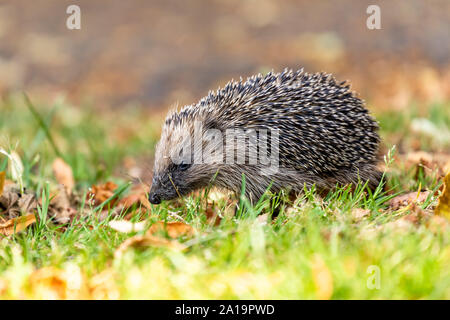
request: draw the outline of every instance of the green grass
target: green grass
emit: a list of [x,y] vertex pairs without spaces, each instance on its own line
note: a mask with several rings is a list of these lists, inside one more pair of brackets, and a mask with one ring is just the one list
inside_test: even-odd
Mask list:
[[[35,108],[40,115],[41,121],[27,108],[22,96],[12,96],[0,103],[1,147],[6,148],[18,145],[17,150],[24,164],[24,185],[43,199],[38,214],[41,220],[25,231],[0,240],[0,298],[71,298],[254,299],[311,299],[320,298],[343,299],[450,299],[450,236],[448,231],[425,224],[400,226],[397,219],[410,211],[389,212],[386,201],[393,197],[380,188],[372,194],[360,185],[353,191],[342,186],[322,199],[311,189],[291,203],[282,193],[279,199],[281,210],[277,219],[257,218],[258,213],[271,213],[271,204],[267,197],[253,208],[244,199],[235,217],[226,199],[222,198],[214,204],[214,211],[225,216],[216,227],[206,218],[207,190],[199,196],[187,196],[179,202],[166,202],[146,213],[143,218],[149,221],[175,221],[173,212],[180,216],[198,231],[194,237],[178,239],[188,248],[182,251],[152,247],[128,249],[121,258],[114,257],[114,252],[121,243],[134,234],[118,233],[107,226],[111,216],[101,222],[95,214],[75,222],[63,230],[46,216],[51,191],[56,185],[50,165],[59,152],[73,168],[77,191],[83,199],[90,184],[111,180],[126,189],[130,178],[122,169],[124,158],[151,159],[161,123],[141,109],[97,113],[86,107],[71,106],[61,101],[49,105],[36,103]],[[414,139],[418,139],[425,151],[445,150],[447,142],[409,130],[411,122],[417,113],[400,113],[377,114],[387,149],[401,141],[406,152]],[[417,175],[413,169],[405,168],[400,160],[393,160],[388,173],[389,187],[393,193],[422,189],[437,190],[440,184],[435,174]],[[426,116],[440,128],[450,128],[449,104],[433,105]],[[379,271],[379,288],[370,288],[373,267]],[[352,213],[356,208],[368,209],[370,214],[357,220]],[[421,206],[427,210],[437,202],[433,195]],[[6,167],[5,157],[0,157],[0,170]],[[51,281],[43,276],[45,270],[53,277]],[[89,204],[83,201],[79,207],[89,208]],[[149,169],[152,163],[143,163]]]

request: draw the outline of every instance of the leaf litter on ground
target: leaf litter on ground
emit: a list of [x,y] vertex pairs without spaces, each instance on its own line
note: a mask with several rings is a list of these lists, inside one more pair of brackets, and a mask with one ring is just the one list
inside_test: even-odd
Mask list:
[[[119,259],[127,249],[131,247],[135,248],[154,247],[165,247],[177,250],[183,250],[187,247],[176,239],[183,237],[192,237],[197,231],[191,226],[182,222],[171,222],[157,221],[150,226],[144,235],[139,235],[133,236],[125,240],[116,250],[114,256]],[[147,222],[131,222],[127,220],[112,220],[108,225],[113,229],[119,232],[127,233],[143,231],[147,226]]]
[[0,223],[0,234],[6,236],[8,236],[19,232],[26,229],[27,227],[37,221],[34,213],[31,213],[24,216],[20,216],[12,219],[10,219],[3,223]]
[[[5,172],[0,172],[0,235],[8,236],[23,230],[36,221],[34,213],[28,213],[36,209],[36,200],[33,195],[29,194],[20,195],[20,190],[9,186],[5,192],[5,184],[6,176]],[[26,212],[26,215],[22,216],[22,212]],[[5,219],[2,217],[4,216],[9,217]]]
[[[109,209],[114,208],[113,214],[118,215],[116,214],[129,209],[135,204],[143,207],[148,211],[151,207],[146,198],[146,189],[143,187],[135,187],[129,195],[123,199],[119,200],[121,193],[126,190],[127,185],[119,187],[114,183],[109,181],[103,184],[93,185],[87,194],[87,199],[95,209],[93,210],[86,208],[81,211],[79,209],[82,199],[74,190],[75,182],[72,169],[62,158],[58,157],[53,161],[52,166],[54,176],[58,184],[50,193],[47,213],[54,223],[62,225],[67,225],[73,221],[76,217],[86,217],[93,214],[97,215],[101,221],[108,216]],[[2,223],[0,233],[9,235],[13,229],[17,232],[23,230],[33,222],[30,215],[34,215],[37,211],[38,205],[43,206],[43,202],[42,197],[38,200],[34,192],[27,190],[21,190],[20,186],[14,183],[10,183],[6,184],[6,172],[0,172],[0,223]],[[18,169],[14,171],[14,176],[16,180],[20,179],[21,175]],[[21,218],[24,214],[25,219]]]

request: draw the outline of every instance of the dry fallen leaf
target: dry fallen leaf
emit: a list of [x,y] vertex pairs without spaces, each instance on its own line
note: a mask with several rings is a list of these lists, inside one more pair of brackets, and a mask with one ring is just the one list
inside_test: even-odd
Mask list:
[[408,153],[404,158],[406,168],[415,167],[415,176],[416,180],[421,170],[426,176],[435,172],[438,177],[443,177],[448,171],[450,167],[447,166],[450,164],[450,154],[444,153],[433,153],[433,154],[422,151]]
[[[125,251],[130,247],[167,247],[172,249],[181,250],[186,248],[184,245],[173,239],[186,235],[194,235],[194,229],[190,226],[181,222],[156,222],[148,230],[145,235],[132,237],[124,241],[116,250],[115,257],[121,257]],[[125,232],[140,231],[144,229],[146,222],[132,223],[131,222],[122,220],[123,221],[110,221],[109,226],[114,229],[121,232]],[[158,232],[165,231],[171,239],[155,236],[155,233],[160,233]]]
[[26,192],[22,193],[17,185],[12,184],[4,187],[2,195],[0,197],[0,212],[9,218],[15,218],[20,216],[24,213],[34,212],[37,208],[37,203],[35,195],[31,193]]
[[63,185],[66,189],[68,194],[71,194],[74,186],[75,184],[72,170],[70,166],[62,159],[60,158],[56,158],[53,163],[52,166],[53,172],[58,183]]
[[190,236],[194,234],[194,230],[191,226],[181,222],[164,222],[158,221],[153,224],[149,229],[147,233],[151,235],[162,231],[166,231],[169,237],[172,238],[177,238],[186,235],[186,236]]
[[144,230],[147,223],[145,221],[139,222],[134,223],[126,220],[113,220],[108,223],[109,227],[119,232],[125,233],[138,232]]
[[141,247],[166,247],[177,250],[183,250],[187,247],[175,240],[170,240],[163,238],[158,237],[148,234],[147,234],[143,236],[135,236],[128,239],[123,242],[116,250],[114,254],[115,258],[120,258],[126,250],[130,247],[138,248]]
[[438,215],[443,216],[449,219],[450,219],[450,171],[444,178],[444,184],[443,182],[444,187],[442,193],[439,197],[438,200],[438,204],[436,208],[435,209],[435,214]]
[[[215,226],[219,226],[224,216],[233,216],[235,213],[235,209],[237,205],[236,201],[233,197],[232,193],[225,193],[218,189],[213,189],[208,193],[207,204],[205,211],[205,214],[207,218],[208,222]],[[225,201],[227,205],[225,210],[221,214],[217,208],[216,204],[220,201]],[[201,194],[198,195],[201,196]]]
[[71,222],[78,212],[72,205],[69,195],[66,191],[67,190],[63,185],[59,185],[59,190],[57,194],[53,196],[51,201],[49,205],[48,212],[49,216],[54,218],[55,223],[65,224]]
[[208,203],[208,206],[205,211],[205,214],[207,218],[208,222],[212,223],[214,226],[218,226],[220,223],[222,219],[222,218],[218,213],[214,211],[213,207],[211,207]]
[[25,229],[30,225],[36,221],[35,215],[33,214],[28,214],[28,215],[15,218],[9,220],[5,222],[0,224],[0,234],[8,236],[21,231]]
[[[114,195],[114,193],[118,186],[115,183],[111,182],[107,182],[107,183],[100,185],[92,185],[90,192],[86,195],[88,199],[93,201],[93,205],[97,205],[96,206],[101,204]],[[112,201],[108,204],[112,207],[114,206],[117,201],[117,199],[112,199]]]
[[123,205],[125,209],[127,209],[131,207],[135,204],[140,205],[144,207],[148,210],[151,210],[151,205],[147,198],[148,191],[149,191],[147,187],[145,186],[139,185],[135,187],[134,187],[129,195],[121,199],[119,203]]
[[422,162],[432,163],[433,159],[433,155],[424,151],[417,151],[415,152],[410,152],[406,155],[406,159],[405,160],[406,164],[410,166],[412,165],[416,165]]
[[389,201],[389,207],[393,210],[397,210],[403,207],[405,207],[412,203],[414,203],[419,204],[425,202],[428,197],[430,193],[429,191],[419,192],[411,192],[395,197]]

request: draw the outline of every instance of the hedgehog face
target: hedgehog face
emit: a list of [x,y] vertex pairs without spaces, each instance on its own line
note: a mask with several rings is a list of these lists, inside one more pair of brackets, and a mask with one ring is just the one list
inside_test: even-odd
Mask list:
[[177,165],[172,162],[166,169],[161,172],[155,172],[154,175],[150,192],[149,197],[150,202],[154,204],[159,204],[163,200],[169,200],[185,194],[190,191],[190,187],[188,182],[189,178],[191,165],[186,163],[182,163]]
[[150,202],[154,204],[159,204],[163,200],[169,200],[183,196],[199,188],[207,186],[211,176],[205,172],[211,168],[201,164],[192,164],[184,162],[177,164],[170,161],[168,165],[161,170],[156,169],[154,173],[151,190],[150,189],[149,198]]
[[187,194],[195,189],[203,187],[207,185],[212,175],[208,174],[211,170],[210,166],[200,163],[194,163],[194,156],[193,145],[191,135],[192,127],[181,123],[175,123],[167,120],[162,131],[161,138],[155,150],[155,159],[152,185],[149,196],[150,203],[158,204],[163,200],[170,200]]

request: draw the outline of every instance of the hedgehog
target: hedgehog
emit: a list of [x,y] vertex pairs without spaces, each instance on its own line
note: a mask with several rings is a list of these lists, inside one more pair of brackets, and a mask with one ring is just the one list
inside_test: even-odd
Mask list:
[[350,87],[347,81],[339,82],[331,75],[324,72],[309,74],[301,69],[295,72],[287,68],[282,73],[270,72],[264,76],[260,74],[250,77],[245,81],[231,81],[215,92],[211,91],[197,103],[169,112],[163,126],[160,140],[156,146],[152,185],[149,194],[149,200],[153,204],[183,196],[191,192],[205,187],[212,186],[242,194],[253,203],[269,190],[275,194],[284,189],[300,193],[306,188],[315,187],[319,190],[328,190],[340,185],[356,184],[365,181],[370,189],[377,188],[382,176],[377,167],[379,142],[378,125],[365,107],[364,103]]

